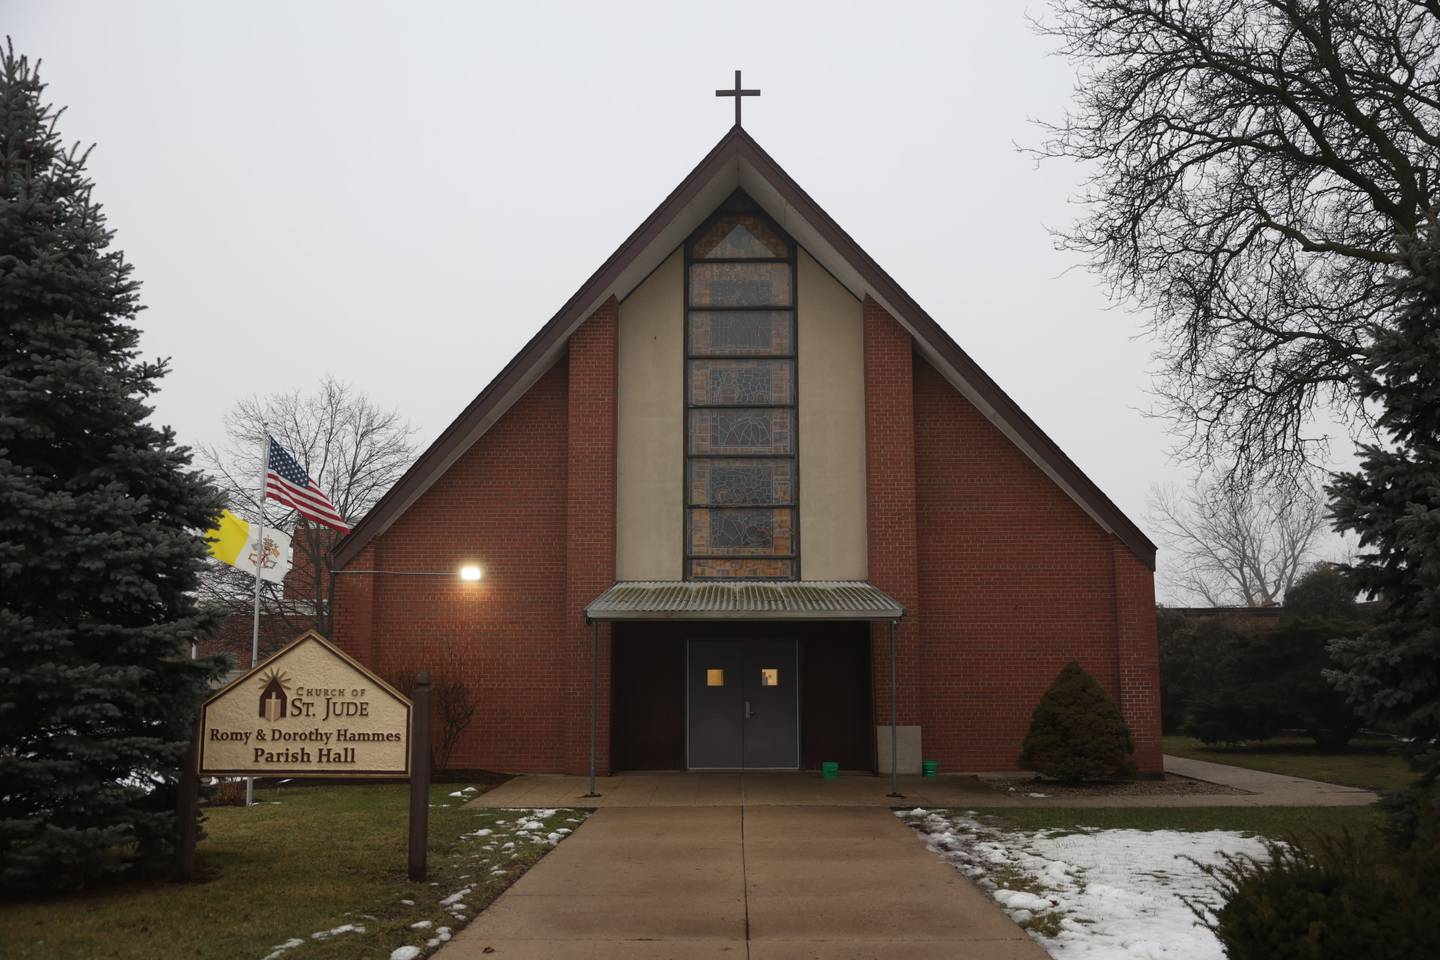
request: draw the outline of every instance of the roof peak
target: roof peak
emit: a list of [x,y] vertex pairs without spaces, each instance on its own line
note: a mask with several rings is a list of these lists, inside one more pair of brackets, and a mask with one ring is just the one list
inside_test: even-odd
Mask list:
[[458,416],[334,550],[335,562],[342,567],[401,514],[517,401],[561,355],[571,333],[609,298],[623,299],[738,187],[763,207],[792,238],[858,298],[871,297],[906,329],[921,354],[1099,525],[1122,541],[1141,561],[1154,570],[1156,546],[920,306],[779,165],[742,126],[732,126],[692,170]]

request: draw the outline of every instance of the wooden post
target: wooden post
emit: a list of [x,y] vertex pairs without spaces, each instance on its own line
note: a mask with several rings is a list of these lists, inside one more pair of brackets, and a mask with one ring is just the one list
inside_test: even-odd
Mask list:
[[181,882],[192,882],[195,875],[195,863],[198,832],[198,812],[199,780],[197,772],[197,748],[201,725],[197,719],[183,757],[177,787],[177,817],[179,834],[176,855],[176,881]]
[[414,715],[412,719],[409,835],[409,878],[416,882],[425,882],[427,874],[427,858],[429,791],[431,776],[430,749],[431,727],[431,683],[428,670],[422,668],[418,674],[413,701]]

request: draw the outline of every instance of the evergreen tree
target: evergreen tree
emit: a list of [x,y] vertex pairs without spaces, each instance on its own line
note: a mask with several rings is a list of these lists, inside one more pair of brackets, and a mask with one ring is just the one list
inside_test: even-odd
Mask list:
[[1357,638],[1336,641],[1331,650],[1340,666],[1331,679],[1355,701],[1371,722],[1410,738],[1412,762],[1423,775],[1422,791],[1434,792],[1440,769],[1440,236],[1431,228],[1403,244],[1405,270],[1395,281],[1403,306],[1394,322],[1377,331],[1357,373],[1365,398],[1378,408],[1378,426],[1391,438],[1389,445],[1364,445],[1360,471],[1337,475],[1331,487],[1332,511],[1338,529],[1358,532],[1363,553],[1347,572],[1353,583],[1366,593],[1386,601],[1375,625]]
[[214,625],[194,602],[198,571],[206,551],[202,534],[217,514],[218,497],[168,430],[150,425],[147,402],[166,366],[138,358],[138,285],[112,238],[85,171],[86,152],[62,146],[37,70],[8,40],[0,56],[0,585],[0,887],[76,885],[169,854],[175,837],[174,784],[199,703],[218,664],[188,659],[188,642]]
[[1030,726],[1022,746],[1019,766],[1065,782],[1120,779],[1133,775],[1134,765],[1130,758],[1134,750],[1132,735],[1117,706],[1096,680],[1074,660],[1065,666],[1034,709]]

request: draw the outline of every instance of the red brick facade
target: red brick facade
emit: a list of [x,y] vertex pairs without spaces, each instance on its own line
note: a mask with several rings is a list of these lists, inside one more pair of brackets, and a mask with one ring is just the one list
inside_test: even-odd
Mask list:
[[[910,335],[875,301],[867,297],[863,306],[864,389],[866,394],[867,530],[869,580],[904,606],[907,614],[898,626],[896,642],[896,723],[900,726],[922,723],[919,686],[921,599],[918,586],[916,455],[912,369],[912,343]],[[888,725],[890,718],[890,624],[872,624],[872,675],[875,681],[876,723]]]
[[[569,341],[566,564],[567,573],[564,657],[570,669],[565,705],[584,704],[583,722],[568,725],[566,772],[580,773],[589,769],[590,732],[588,720],[591,691],[591,637],[582,612],[588,603],[614,583],[616,494],[616,392],[618,333],[618,303],[612,298],[589,318]],[[610,627],[602,624],[598,630],[598,696],[600,729],[608,732],[610,695]],[[597,735],[598,767],[609,767],[609,736]]]
[[346,566],[352,570],[445,571],[478,562],[484,574],[481,583],[463,583],[454,578],[359,574],[337,577],[336,641],[350,653],[389,679],[427,665],[434,676],[459,676],[471,687],[477,708],[475,718],[451,759],[453,767],[516,771],[556,771],[569,766],[569,741],[579,717],[558,708],[573,697],[575,658],[560,639],[567,636],[567,411],[569,400],[569,361],[565,355],[385,533]]
[[1137,765],[1146,772],[1159,772],[1158,668],[1152,574],[1129,550],[1094,521],[924,359],[914,357],[916,479],[918,503],[921,658],[924,751],[950,770],[1013,770],[1034,703],[1067,662],[1076,659],[1115,697],[1137,738]]
[[[1160,769],[1158,678],[1152,573],[1127,546],[1108,533],[915,351],[910,335],[877,303],[867,298],[863,311],[866,416],[868,565],[870,580],[906,605],[899,636],[899,723],[922,726],[923,752],[947,770],[1012,770],[1036,699],[1068,660],[1079,660],[1116,697],[1137,737],[1137,764],[1149,773]],[[447,578],[342,575],[337,582],[337,641],[387,677],[428,665],[433,673],[464,678],[479,705],[475,720],[455,752],[453,766],[510,771],[582,772],[589,766],[590,636],[581,611],[614,580],[617,305],[611,299],[571,336],[566,354],[418,500],[347,565],[354,570],[448,570],[479,562],[485,575],[478,585]],[[873,722],[889,718],[888,626],[872,631]],[[598,767],[609,769],[610,636],[600,630]]]

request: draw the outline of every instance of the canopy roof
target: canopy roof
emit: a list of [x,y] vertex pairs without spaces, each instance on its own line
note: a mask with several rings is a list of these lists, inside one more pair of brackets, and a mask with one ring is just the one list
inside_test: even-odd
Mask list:
[[898,619],[904,615],[904,606],[867,581],[772,581],[738,580],[730,581],[621,581],[609,588],[586,607],[586,618],[596,621],[641,620],[822,620],[877,621]]
[[1102,528],[1116,536],[1153,571],[1156,546],[954,341],[741,127],[733,127],[699,164],[522,349],[335,548],[335,565],[345,567],[373,538],[383,533],[563,355],[570,335],[608,298],[622,300],[738,187],[760,204],[798,243],[858,299],[873,298],[911,334],[918,352]]

